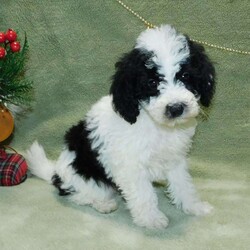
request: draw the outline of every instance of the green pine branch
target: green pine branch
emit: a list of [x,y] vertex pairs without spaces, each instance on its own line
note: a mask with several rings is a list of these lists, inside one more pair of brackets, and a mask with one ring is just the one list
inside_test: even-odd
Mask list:
[[20,105],[22,104],[29,105],[32,100],[33,88],[33,82],[25,78],[26,67],[26,63],[28,59],[28,44],[26,35],[25,33],[25,38],[23,46],[20,52],[13,53],[8,45],[6,48],[7,53],[5,57],[0,60],[0,101]]

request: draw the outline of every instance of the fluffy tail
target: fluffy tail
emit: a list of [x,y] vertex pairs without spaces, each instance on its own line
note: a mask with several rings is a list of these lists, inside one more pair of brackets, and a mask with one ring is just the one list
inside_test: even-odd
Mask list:
[[52,161],[47,158],[43,148],[37,141],[35,141],[27,152],[25,156],[28,164],[28,167],[31,172],[31,173],[40,178],[45,180],[51,184],[52,182],[52,177],[55,173],[55,162]]

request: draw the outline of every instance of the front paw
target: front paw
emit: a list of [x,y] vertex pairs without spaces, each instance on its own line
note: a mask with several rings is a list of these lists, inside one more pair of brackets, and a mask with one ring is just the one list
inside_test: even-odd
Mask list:
[[138,216],[134,217],[134,223],[138,225],[139,226],[145,227],[149,229],[163,229],[167,227],[169,223],[169,221],[167,217],[160,211],[154,211],[156,212],[151,212],[147,214],[141,214]]
[[114,211],[118,208],[118,206],[115,200],[113,199],[110,200],[98,202],[94,202],[92,205],[95,209],[101,213],[110,213]]
[[197,202],[195,203],[183,206],[182,208],[184,212],[184,213],[199,216],[203,216],[209,214],[213,211],[213,207],[207,202]]

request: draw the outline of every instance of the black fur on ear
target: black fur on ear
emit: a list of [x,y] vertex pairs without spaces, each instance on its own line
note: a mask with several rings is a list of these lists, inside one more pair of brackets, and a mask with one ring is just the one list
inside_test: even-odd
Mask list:
[[151,52],[145,52],[141,50],[137,49],[133,49],[132,51],[124,55],[115,65],[116,71],[112,79],[112,84],[110,89],[110,93],[113,97],[113,104],[114,110],[120,114],[126,121],[132,124],[135,123],[139,114],[140,110],[139,104],[141,99],[145,98],[149,91],[146,91],[145,88],[151,70],[146,68],[146,64],[151,56]]
[[210,104],[214,95],[215,89],[215,69],[212,62],[211,61],[207,55],[205,54],[205,50],[203,46],[199,44],[188,39],[188,42],[190,50],[190,58],[189,65],[190,63],[191,77],[194,79],[190,79],[196,92],[197,92],[200,97],[200,102],[203,106],[208,107]]

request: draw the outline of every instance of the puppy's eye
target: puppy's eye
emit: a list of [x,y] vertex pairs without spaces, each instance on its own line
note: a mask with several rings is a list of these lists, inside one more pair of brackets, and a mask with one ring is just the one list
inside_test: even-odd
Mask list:
[[190,78],[190,74],[188,72],[184,72],[181,77],[183,80],[189,80]]
[[158,80],[150,79],[148,83],[149,83],[150,87],[155,88],[159,85],[159,82],[157,81]]

